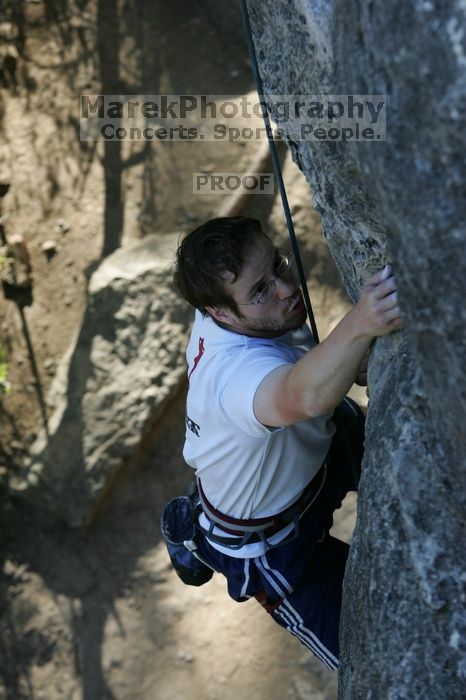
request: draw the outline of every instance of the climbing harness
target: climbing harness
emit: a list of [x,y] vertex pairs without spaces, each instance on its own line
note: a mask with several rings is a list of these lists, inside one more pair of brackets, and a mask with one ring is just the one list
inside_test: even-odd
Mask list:
[[[200,531],[211,541],[234,550],[255,542],[263,542],[267,551],[283,544],[285,540],[281,540],[273,545],[269,539],[292,524],[291,536],[286,538],[286,542],[290,542],[298,537],[300,529],[299,522],[311,505],[315,502],[323,487],[327,476],[327,466],[325,462],[317,474],[311,481],[293,504],[279,514],[262,518],[246,519],[237,519],[226,515],[217,510],[208,500],[202,489],[200,479],[197,479],[199,497],[203,512],[210,522],[208,530],[199,525]],[[229,537],[219,535],[214,532],[215,528],[222,530]]]

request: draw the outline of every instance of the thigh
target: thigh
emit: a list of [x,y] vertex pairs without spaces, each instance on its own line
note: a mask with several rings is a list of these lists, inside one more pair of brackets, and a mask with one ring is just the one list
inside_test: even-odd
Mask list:
[[284,597],[281,603],[272,614],[275,621],[296,636],[302,644],[309,648],[328,668],[337,668],[339,651],[339,627],[342,593],[342,585],[349,545],[327,535],[324,541],[316,546],[312,560],[312,566],[307,567],[306,572],[295,589]]
[[254,564],[254,559],[234,557],[224,554],[215,549],[202,534],[199,534],[196,540],[200,553],[209,564],[214,568],[216,572],[221,574],[225,577],[227,585],[227,590],[230,597],[237,602],[242,602],[262,592],[264,588],[262,583],[260,574]]

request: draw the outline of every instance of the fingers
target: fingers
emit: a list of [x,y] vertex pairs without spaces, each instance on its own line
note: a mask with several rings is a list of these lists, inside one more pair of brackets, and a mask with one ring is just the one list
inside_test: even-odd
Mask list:
[[405,325],[402,317],[400,308],[398,306],[388,312],[387,313],[387,319],[389,326],[394,324],[398,326],[397,327],[401,328]]
[[379,284],[383,281],[389,278],[392,274],[392,269],[390,265],[384,265],[386,266],[372,275],[366,280],[365,285],[370,286],[375,286]]
[[388,325],[389,324],[395,321],[400,320],[401,323],[401,312],[399,307],[398,306],[394,306],[388,310],[384,313],[384,323]]
[[381,271],[381,276],[382,280],[388,279],[393,273],[392,272],[392,267],[388,264],[384,266],[384,267]]
[[398,304],[398,296],[396,290],[380,299],[377,300],[374,306],[376,313],[379,318],[381,325],[386,325],[400,317],[400,308]]
[[368,323],[371,332],[374,336],[385,335],[395,330],[401,329],[403,325],[398,299],[397,288],[396,282],[392,272],[391,266],[387,265],[385,267],[369,277],[366,281],[362,290],[360,299],[358,303],[363,312],[365,318],[364,323]]
[[382,311],[386,311],[395,307],[398,307],[398,296],[397,291],[394,291],[380,298],[378,302],[378,306]]
[[370,277],[366,282],[364,286],[370,288],[385,289],[396,288],[396,283],[390,268],[387,265],[383,270]]
[[373,307],[375,318],[380,326],[385,331],[390,332],[396,328],[400,328],[404,325],[401,319],[401,311],[398,302],[398,296],[396,291],[394,291],[381,298],[376,300]]
[[386,335],[392,332],[397,330],[401,330],[404,326],[403,320],[401,316],[400,308],[396,305],[386,311],[380,315],[380,331],[379,335]]
[[392,268],[387,265],[384,268],[373,275],[367,280],[364,286],[365,290],[372,295],[376,299],[382,299],[387,296],[396,291],[397,288],[395,278],[393,277]]

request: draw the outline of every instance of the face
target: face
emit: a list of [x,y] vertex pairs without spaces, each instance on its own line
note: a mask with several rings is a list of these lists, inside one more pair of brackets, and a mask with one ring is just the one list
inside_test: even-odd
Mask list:
[[[231,310],[220,308],[208,308],[209,313],[223,325],[243,334],[255,337],[274,337],[301,326],[306,321],[306,312],[300,291],[294,279],[292,272],[288,272],[283,278],[276,276],[277,250],[269,240],[261,237],[257,239],[246,258],[246,263],[235,281],[232,274],[225,278],[225,287],[239,307],[239,314],[234,314]],[[269,299],[263,304],[251,304],[263,286],[276,278],[275,286]]]

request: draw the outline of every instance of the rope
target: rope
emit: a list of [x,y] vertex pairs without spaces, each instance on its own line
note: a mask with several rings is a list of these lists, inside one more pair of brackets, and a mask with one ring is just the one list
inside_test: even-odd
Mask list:
[[306,279],[302,263],[299,246],[295,232],[284,184],[279,160],[273,136],[273,131],[271,126],[266,102],[264,98],[262,80],[259,72],[252,35],[248,12],[246,5],[246,0],[241,0],[241,10],[252,68],[254,78],[256,83],[256,87],[262,107],[264,121],[272,159],[274,171],[283,206],[293,252],[296,261],[298,274],[304,301],[312,333],[317,345],[319,342],[319,338],[307,285]]
[[[289,206],[278,156],[275,144],[267,106],[264,96],[263,85],[258,66],[246,0],[241,0],[241,11],[245,33],[253,74],[262,108],[264,122],[272,159],[274,171],[283,206],[294,256],[296,260],[299,279],[312,333],[315,343],[319,344],[319,338],[307,285],[298,243]],[[360,471],[355,459],[344,422],[336,410],[333,419],[341,436],[351,469],[356,487],[359,481]]]

